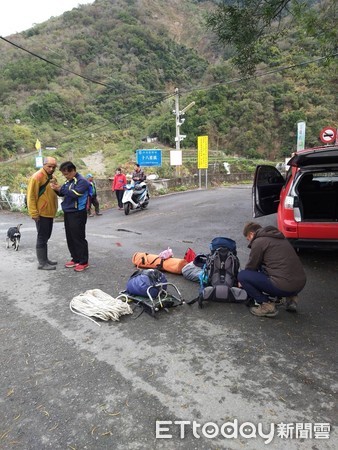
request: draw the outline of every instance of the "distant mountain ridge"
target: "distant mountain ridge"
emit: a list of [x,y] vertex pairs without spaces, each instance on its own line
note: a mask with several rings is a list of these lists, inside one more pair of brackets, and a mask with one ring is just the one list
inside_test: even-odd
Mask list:
[[337,120],[335,101],[335,76],[331,66],[318,63],[301,64],[319,57],[315,42],[304,35],[301,28],[295,28],[282,44],[282,49],[270,48],[267,54],[266,65],[259,70],[269,72],[269,68],[290,67],[258,78],[243,79],[226,60],[233,54],[230,48],[220,48],[212,34],[205,29],[204,14],[215,6],[215,2],[191,0],[96,0],[93,4],[81,6],[7,39],[20,48],[0,40],[1,59],[0,64],[0,158],[5,159],[20,152],[32,150],[37,134],[44,145],[57,146],[59,152],[91,153],[99,148],[116,164],[132,157],[132,152],[146,135],[158,136],[158,143],[175,148],[175,119],[172,113],[175,87],[180,89],[182,106],[195,100],[195,107],[190,110],[181,129],[187,137],[182,143],[182,147],[196,147],[197,136],[207,134],[211,148],[229,154],[236,154],[249,157],[282,157],[294,149],[297,120],[307,120],[307,143],[312,146],[317,142],[320,128]]

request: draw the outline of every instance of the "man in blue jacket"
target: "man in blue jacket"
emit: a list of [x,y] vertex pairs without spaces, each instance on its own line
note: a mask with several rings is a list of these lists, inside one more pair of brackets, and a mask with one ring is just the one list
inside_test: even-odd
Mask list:
[[73,268],[77,272],[81,272],[89,267],[88,260],[89,256],[88,247],[88,243],[86,239],[87,205],[90,184],[82,175],[77,172],[74,164],[70,161],[66,161],[61,164],[59,169],[66,179],[65,184],[61,186],[57,184],[50,186],[57,192],[60,197],[65,197],[61,205],[64,213],[64,222],[66,235],[67,245],[71,255],[71,260],[65,264],[65,268]]

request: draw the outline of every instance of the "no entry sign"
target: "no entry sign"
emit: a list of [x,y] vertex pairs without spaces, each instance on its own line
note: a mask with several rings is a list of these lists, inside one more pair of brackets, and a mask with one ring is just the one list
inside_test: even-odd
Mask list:
[[323,143],[330,144],[335,142],[336,141],[337,129],[336,129],[332,127],[326,127],[322,129],[320,133],[320,139]]

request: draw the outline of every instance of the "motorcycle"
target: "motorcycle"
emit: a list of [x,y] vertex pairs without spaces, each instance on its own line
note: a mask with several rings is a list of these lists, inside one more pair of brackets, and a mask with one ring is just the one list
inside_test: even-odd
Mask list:
[[137,184],[129,183],[124,186],[124,192],[122,200],[123,205],[125,214],[128,215],[130,210],[143,209],[147,208],[149,201],[149,193],[147,185],[144,181]]

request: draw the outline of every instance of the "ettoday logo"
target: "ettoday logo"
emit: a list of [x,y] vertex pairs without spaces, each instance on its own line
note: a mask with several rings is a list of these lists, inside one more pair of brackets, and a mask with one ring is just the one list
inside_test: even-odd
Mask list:
[[183,439],[191,432],[194,438],[198,439],[202,438],[213,439],[217,438],[232,439],[254,439],[259,438],[263,439],[265,445],[271,443],[275,436],[284,439],[329,439],[330,435],[330,423],[284,423],[282,422],[277,424],[271,423],[264,425],[261,423],[255,424],[251,422],[244,422],[240,424],[238,420],[236,419],[224,423],[220,425],[214,422],[209,422],[201,424],[196,421],[175,420],[156,421],[156,439],[172,439],[176,438]]

